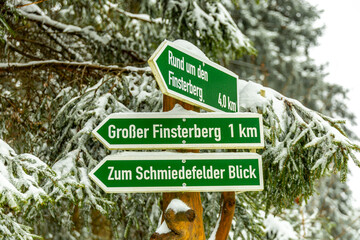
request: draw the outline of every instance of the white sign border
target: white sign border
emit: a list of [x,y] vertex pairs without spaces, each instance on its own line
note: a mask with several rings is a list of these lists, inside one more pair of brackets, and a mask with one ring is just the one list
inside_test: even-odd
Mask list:
[[[182,113],[176,114],[169,112],[140,112],[138,113],[114,113],[107,116],[92,132],[92,133],[107,149],[112,150],[144,150],[167,149],[259,149],[264,148],[264,141],[263,120],[261,114],[253,113],[222,113],[218,112],[206,113],[199,113],[191,112],[191,114],[186,114]],[[259,118],[260,143],[230,143],[192,144],[122,144],[109,144],[97,131],[110,119],[115,119],[113,118],[121,119],[142,118],[140,119],[151,118],[185,118],[183,119],[192,118]]]
[[[165,152],[126,152],[121,154],[111,155],[104,158],[88,175],[105,193],[133,193],[178,192],[235,192],[258,191],[263,191],[264,187],[263,175],[262,160],[261,155],[254,153],[187,153]],[[258,159],[260,184],[255,186],[251,185],[237,186],[203,186],[189,187],[185,186],[173,187],[106,187],[94,174],[107,160],[131,160],[135,161],[140,159],[150,161],[155,160],[185,160],[189,159],[194,160],[202,160],[216,159],[219,161],[229,159]]]

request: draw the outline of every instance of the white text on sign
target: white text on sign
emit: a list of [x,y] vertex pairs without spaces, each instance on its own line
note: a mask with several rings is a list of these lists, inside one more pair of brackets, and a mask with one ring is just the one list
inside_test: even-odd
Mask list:
[[114,169],[114,167],[108,167],[109,171],[108,180],[120,181],[132,180],[134,175],[137,180],[173,180],[179,179],[183,180],[192,179],[224,179],[225,174],[230,179],[256,179],[257,177],[255,173],[256,169],[250,165],[247,169],[240,165],[229,165],[227,169],[220,168],[222,169],[213,168],[213,166],[198,168],[194,165],[191,169],[187,169],[183,165],[181,169],[171,169],[171,165],[166,169],[157,169],[151,165],[147,170],[140,166],[136,167],[136,171],[134,174],[131,170],[121,169]]

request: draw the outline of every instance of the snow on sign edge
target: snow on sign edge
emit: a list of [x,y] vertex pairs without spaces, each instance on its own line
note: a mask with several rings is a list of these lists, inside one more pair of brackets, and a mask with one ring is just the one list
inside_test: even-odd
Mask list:
[[[205,63],[210,66],[219,70],[235,78],[236,78],[236,84],[238,85],[239,80],[237,75],[228,69],[216,63],[209,60],[203,52],[194,45],[186,40],[179,39],[173,42],[166,40],[163,41],[155,51],[151,57],[149,58],[148,63],[153,73],[162,93],[169,96],[181,101],[185,102],[191,105],[197,106],[208,111],[225,112],[220,109],[191,98],[179,93],[169,89],[165,83],[165,79],[161,75],[159,67],[156,62],[163,52],[168,45],[196,59]],[[197,51],[191,52],[186,49],[191,45],[193,46],[192,50],[197,49]],[[236,111],[239,112],[239,101],[237,97],[237,107]],[[239,89],[237,86],[237,91],[237,93]]]

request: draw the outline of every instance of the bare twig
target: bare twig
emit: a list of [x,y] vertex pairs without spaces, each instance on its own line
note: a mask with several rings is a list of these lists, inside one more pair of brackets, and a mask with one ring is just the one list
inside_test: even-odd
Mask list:
[[43,60],[40,57],[34,56],[19,49],[14,46],[8,41],[7,40],[7,44],[9,48],[23,56],[28,58],[32,60]]
[[15,36],[11,36],[13,37],[8,37],[8,39],[12,39],[17,41],[26,42],[32,43],[40,46],[41,47],[46,48],[54,52],[61,54],[63,52],[58,50],[57,50],[54,48],[43,43],[39,41],[23,38]]
[[27,6],[34,4],[38,4],[43,2],[48,0],[40,0],[36,2],[35,2],[22,5],[16,6],[16,8],[19,8]]

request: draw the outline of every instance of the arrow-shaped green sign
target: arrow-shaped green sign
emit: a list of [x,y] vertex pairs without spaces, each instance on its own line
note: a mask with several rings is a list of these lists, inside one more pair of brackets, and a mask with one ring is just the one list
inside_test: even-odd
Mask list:
[[184,113],[124,113],[112,114],[102,121],[98,127],[94,129],[93,134],[109,149],[212,149],[229,149],[252,148],[264,148],[264,143],[262,117],[260,114],[250,113],[196,113],[184,110]]
[[162,92],[167,95],[196,106],[212,111],[237,112],[239,106],[237,92],[238,94],[237,83],[238,79],[237,75],[225,68],[209,60],[203,56],[198,55],[185,49],[181,45],[171,42],[165,40],[158,48],[148,61]]
[[177,153],[161,152],[161,154],[152,152],[126,152],[119,155],[112,155],[107,157],[94,168],[89,174],[90,178],[94,181],[107,193],[155,192],[172,192],[176,191],[187,192],[194,191],[198,192],[235,191],[259,191],[263,190],[263,181],[261,155],[253,153]]

